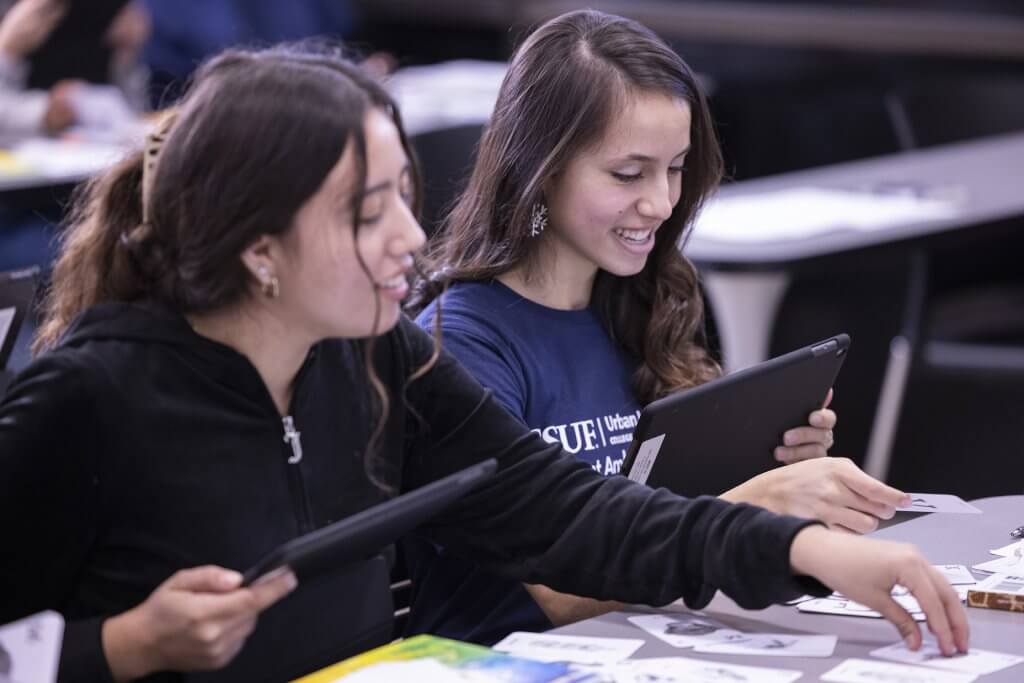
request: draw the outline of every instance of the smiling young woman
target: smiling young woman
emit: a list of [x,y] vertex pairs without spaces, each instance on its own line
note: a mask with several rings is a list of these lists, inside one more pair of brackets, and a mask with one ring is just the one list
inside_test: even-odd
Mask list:
[[[445,346],[526,426],[607,476],[619,473],[642,405],[718,377],[720,370],[703,345],[703,304],[696,269],[681,251],[697,213],[722,179],[722,160],[708,107],[694,73],[662,40],[637,22],[593,11],[574,11],[551,20],[531,34],[513,56],[467,186],[424,255],[425,278],[418,283],[411,306],[423,328],[441,330]],[[538,630],[614,607],[563,596],[542,586],[519,586],[484,573],[440,547],[411,539],[408,554],[421,616],[410,620],[411,630],[439,632],[489,643],[511,630]],[[867,476],[846,459],[825,458],[837,418],[827,405],[787,431],[773,456],[790,466],[769,471],[726,492],[708,491],[729,500],[751,502],[778,512],[818,518],[838,527],[865,533],[891,514],[904,495]]]

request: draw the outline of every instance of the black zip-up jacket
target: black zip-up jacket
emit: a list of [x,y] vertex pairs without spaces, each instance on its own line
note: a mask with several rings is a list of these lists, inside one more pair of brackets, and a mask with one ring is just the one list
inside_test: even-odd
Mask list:
[[[0,510],[4,531],[0,554],[0,624],[43,609],[56,609],[67,619],[61,666],[61,681],[99,681],[111,679],[99,637],[102,620],[137,605],[176,570],[210,563],[243,571],[280,543],[371,506],[386,497],[363,470],[367,441],[377,421],[360,340],[327,340],[315,346],[298,374],[289,411],[297,436],[291,436],[254,366],[238,352],[195,334],[182,316],[155,304],[101,304],[82,314],[57,348],[43,355],[15,379],[0,407]],[[615,477],[606,479],[525,429],[445,353],[424,377],[407,384],[408,377],[430,357],[433,340],[406,319],[376,342],[374,366],[390,394],[389,419],[376,455],[380,473],[405,492],[487,457],[498,457],[500,471],[486,483],[425,526],[426,534],[502,576],[597,598],[663,605],[681,596],[693,607],[704,606],[719,588],[746,608],[759,608],[823,586],[791,575],[788,556],[793,535],[810,522],[708,497],[688,500]],[[383,642],[387,627],[370,619],[367,605],[388,592],[386,564],[378,558],[307,582],[261,616],[259,624],[234,664],[206,680],[286,680]],[[153,680],[181,680],[174,673],[153,676]]]

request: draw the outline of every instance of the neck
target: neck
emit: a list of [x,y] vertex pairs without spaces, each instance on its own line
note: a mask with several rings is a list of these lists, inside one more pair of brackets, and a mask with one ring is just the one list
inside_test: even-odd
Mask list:
[[594,263],[565,248],[555,239],[551,239],[551,244],[542,249],[535,267],[520,266],[501,275],[497,279],[523,297],[550,308],[561,310],[580,310],[589,306],[594,283],[598,269]]
[[188,320],[197,334],[229,346],[245,356],[253,364],[267,388],[280,415],[288,415],[294,381],[314,341],[298,339],[284,320],[265,307],[256,304],[226,311],[188,316]]

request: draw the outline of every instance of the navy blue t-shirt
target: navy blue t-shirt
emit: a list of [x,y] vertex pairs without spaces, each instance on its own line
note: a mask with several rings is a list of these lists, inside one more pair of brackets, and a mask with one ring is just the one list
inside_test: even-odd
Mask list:
[[[566,452],[589,463],[598,472],[609,476],[620,472],[640,411],[631,387],[631,376],[637,364],[612,343],[595,314],[590,309],[566,311],[549,308],[524,298],[497,281],[452,284],[442,299],[442,343],[509,411],[550,443],[560,443]],[[490,645],[514,630],[541,631],[553,626],[520,583],[498,578],[432,544],[413,537],[403,545],[413,585],[412,606],[406,634],[429,633]],[[422,312],[416,321],[427,330],[433,330],[436,301]]]

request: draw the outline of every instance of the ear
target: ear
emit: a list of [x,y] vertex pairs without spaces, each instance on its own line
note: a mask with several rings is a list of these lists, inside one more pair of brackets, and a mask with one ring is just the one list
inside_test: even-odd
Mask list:
[[242,252],[241,257],[243,263],[250,274],[260,285],[266,285],[269,278],[277,275],[277,262],[279,258],[279,246],[276,239],[271,236],[265,234],[260,236]]

